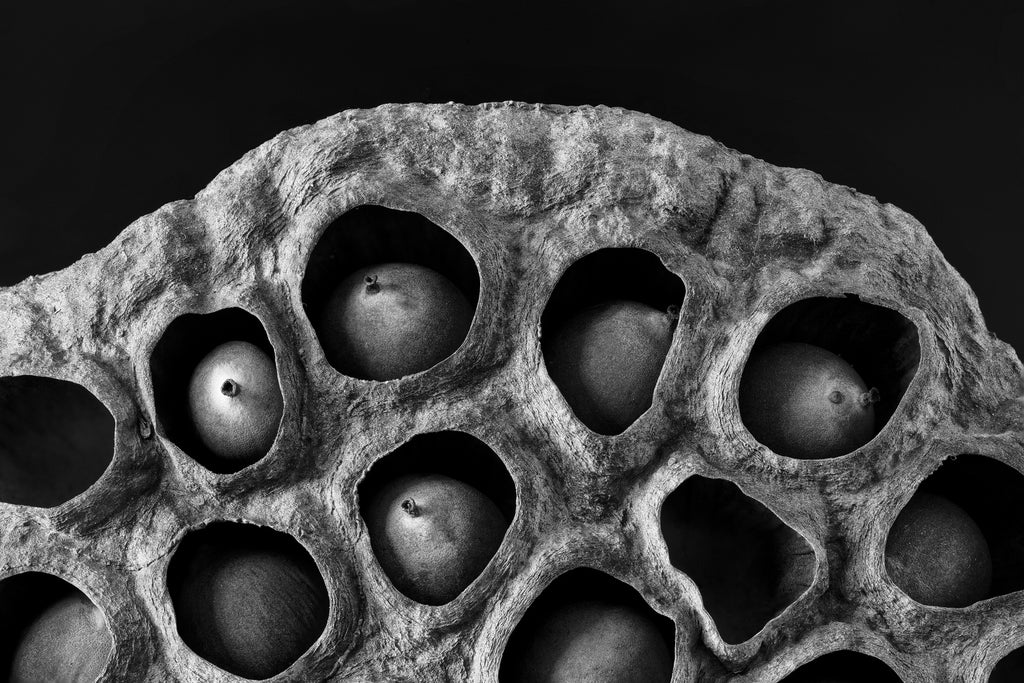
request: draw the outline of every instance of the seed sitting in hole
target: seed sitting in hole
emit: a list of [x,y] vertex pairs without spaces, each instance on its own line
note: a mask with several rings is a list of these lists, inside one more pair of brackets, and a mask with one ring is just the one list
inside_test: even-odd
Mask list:
[[804,459],[832,458],[851,452],[867,443],[875,434],[875,404],[880,397],[876,388],[869,389],[854,368],[837,355],[817,346],[801,343],[781,343],[767,348],[752,357],[745,368],[739,388],[739,406],[743,423],[757,440],[783,456]]
[[253,344],[242,341],[233,341],[218,346],[199,363],[191,378],[189,392],[189,406],[192,419],[201,440],[215,455],[230,461],[253,461],[265,455],[273,443],[281,421],[283,403],[274,362],[268,354]]
[[358,270],[340,283],[329,298],[321,319],[320,336],[327,359],[339,371],[352,377],[382,381],[398,378],[426,370],[454,353],[465,339],[473,316],[473,308],[461,291],[443,275],[427,267],[406,263],[385,263]]
[[548,615],[536,630],[519,662],[512,665],[520,673],[513,681],[525,683],[586,683],[603,682],[628,683],[657,683],[670,681],[673,667],[673,656],[663,637],[649,617],[630,607],[595,601],[582,601],[565,605]]
[[621,433],[651,406],[655,387],[670,346],[678,318],[678,308],[673,306],[664,312],[639,302],[616,300],[583,310],[554,332],[545,358],[550,375],[578,419],[595,432],[608,435]]
[[943,607],[964,607],[989,597],[992,577],[992,567],[990,553],[985,537],[975,522],[963,509],[941,496],[925,493],[916,493],[896,519],[887,539],[885,560],[886,570],[893,582],[910,597],[921,604]]
[[14,654],[9,680],[13,683],[50,683],[56,681],[94,681],[105,667],[112,649],[112,638],[101,610],[82,594],[76,593],[60,600],[41,613],[25,631]]
[[264,679],[282,672],[301,656],[318,638],[326,625],[329,600],[324,584],[312,561],[305,562],[286,553],[273,550],[249,549],[205,543],[200,545],[189,559],[174,599],[177,627],[183,641],[201,657],[230,672],[247,678]]
[[397,589],[410,598],[423,604],[436,605],[447,603],[459,594],[477,577],[493,556],[502,541],[507,525],[505,518],[491,499],[469,484],[443,475],[409,475],[392,481],[374,497],[367,509],[367,522],[372,546],[382,568]]

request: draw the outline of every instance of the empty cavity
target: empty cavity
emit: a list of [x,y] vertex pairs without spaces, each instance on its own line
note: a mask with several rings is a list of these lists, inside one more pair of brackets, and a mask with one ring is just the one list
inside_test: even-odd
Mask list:
[[802,666],[783,679],[784,683],[858,683],[868,681],[875,683],[902,683],[901,679],[888,665],[874,657],[852,651],[838,651],[821,656]]
[[728,481],[692,476],[666,499],[661,511],[661,526],[672,564],[685,573],[698,585],[705,608],[714,620],[723,640],[729,643],[739,643],[755,635],[765,624],[798,598],[812,584],[815,568],[815,557],[812,549],[803,538],[761,503],[743,494],[738,487]]
[[98,480],[112,460],[114,449],[114,419],[104,405],[86,389],[76,383],[35,376],[0,377],[0,501],[13,504],[47,507],[59,505],[82,493]]

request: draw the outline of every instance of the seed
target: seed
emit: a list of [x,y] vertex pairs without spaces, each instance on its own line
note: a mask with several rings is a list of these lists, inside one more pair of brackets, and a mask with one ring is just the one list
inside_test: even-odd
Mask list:
[[875,432],[874,404],[878,399],[878,389],[868,389],[856,370],[836,354],[817,346],[801,343],[779,343],[752,356],[744,371],[739,390],[739,404],[742,421],[756,439],[780,455],[804,459],[833,458],[850,452],[870,441]]
[[390,482],[369,504],[366,519],[373,548],[383,570],[398,590],[419,603],[436,605],[448,602],[457,596],[477,577],[493,556],[501,542],[508,524],[493,501],[475,488],[461,481],[442,475],[409,475]]
[[28,626],[16,648],[10,674],[10,683],[48,683],[56,681],[94,681],[106,665],[112,649],[112,637],[102,612],[83,594],[77,592],[60,600],[45,610]]
[[887,539],[885,560],[886,570],[893,582],[910,597],[921,604],[944,607],[963,607],[988,597],[992,579],[992,564],[987,541],[977,524],[963,509],[943,497],[927,493],[916,493],[896,519]]
[[190,381],[189,398],[190,413],[200,439],[216,456],[233,461],[249,461],[258,459],[268,452],[277,434],[283,410],[283,403],[274,363],[270,356],[252,343],[241,341],[233,341],[218,346],[205,357],[196,368]]
[[426,370],[454,353],[465,339],[473,316],[473,308],[461,291],[445,276],[427,267],[408,263],[384,263],[357,270],[342,281],[332,293],[324,310],[318,332],[328,361],[342,373],[354,377],[381,381],[398,378]]
[[656,683],[670,681],[673,667],[673,656],[664,639],[650,619],[631,607],[596,601],[582,601],[563,605],[544,615],[519,660],[508,664],[515,675],[508,679],[513,682],[548,683],[587,683],[611,681],[618,683]]
[[622,432],[651,406],[655,387],[671,343],[678,316],[678,309],[661,311],[640,302],[615,300],[581,311],[556,330],[546,350],[545,358],[549,373],[577,418],[595,432],[602,434],[617,434]]

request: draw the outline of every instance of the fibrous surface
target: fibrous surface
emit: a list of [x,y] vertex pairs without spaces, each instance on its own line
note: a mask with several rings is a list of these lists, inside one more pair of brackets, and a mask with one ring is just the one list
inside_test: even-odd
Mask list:
[[[1024,375],[1015,353],[986,330],[973,294],[911,215],[804,170],[778,168],[646,115],[615,108],[506,104],[393,105],[347,112],[281,134],[238,160],[192,200],[174,202],[134,222],[110,245],[67,268],[0,291],[0,609],[27,616],[48,600],[49,583],[22,578],[52,573],[79,588],[105,615],[115,646],[103,680],[239,680],[189,649],[178,630],[167,569],[184,538],[210,523],[241,521],[291,535],[314,560],[331,598],[326,627],[313,646],[280,675],[281,680],[495,681],[516,625],[562,575],[583,569],[631,587],[674,647],[674,681],[777,681],[827,653],[852,651],[882,662],[906,682],[983,681],[1004,656],[1024,644],[1024,518],[1013,487],[1024,469]],[[372,473],[416,469],[469,479],[507,513],[510,524],[494,557],[469,587],[444,606],[419,604],[394,587],[376,560],[360,507],[361,483]],[[476,310],[466,338],[454,354],[423,372],[384,382],[348,377],[327,361],[316,328],[332,287],[360,265],[416,262],[446,274]],[[659,308],[674,302],[660,277],[682,282],[678,321],[648,410],[618,435],[597,434],[577,418],[547,371],[542,344],[549,300],[568,310],[595,292],[622,295]],[[847,359],[878,392],[876,435],[860,448],[835,458],[798,460],[775,453],[752,437],[740,417],[737,395],[744,366],[755,346],[778,342],[815,343]],[[216,345],[238,338],[272,350],[285,403],[279,431],[267,455],[237,470],[211,459],[191,433],[181,395],[194,365]],[[992,548],[992,596],[963,609],[919,605],[900,590],[884,570],[889,527],[919,486],[938,488],[975,518]],[[574,290],[557,291],[572,265],[603,249],[654,254],[666,274],[612,260]],[[114,417],[112,440],[99,439],[73,384],[87,389]],[[437,432],[452,439],[419,460],[395,452]],[[494,461],[462,453],[467,433],[493,452]],[[18,639],[20,616],[3,627],[7,653]],[[723,568],[695,578],[684,571],[690,565]],[[966,467],[951,485],[947,467]]]

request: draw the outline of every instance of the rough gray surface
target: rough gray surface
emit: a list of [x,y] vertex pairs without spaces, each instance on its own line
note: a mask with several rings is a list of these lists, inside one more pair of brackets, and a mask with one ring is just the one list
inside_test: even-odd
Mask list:
[[[495,680],[503,646],[520,616],[548,582],[571,567],[593,566],[637,588],[654,609],[676,621],[676,680],[776,681],[800,664],[834,648],[852,648],[886,660],[906,681],[982,681],[1001,655],[1024,642],[1024,591],[957,610],[924,607],[905,598],[884,576],[883,553],[887,529],[918,483],[951,454],[988,454],[1024,472],[1024,375],[1014,351],[987,332],[972,293],[911,215],[806,171],[774,167],[653,117],[617,109],[504,103],[475,106],[410,104],[351,111],[278,135],[220,174],[192,200],[174,202],[132,223],[111,245],[65,269],[0,290],[0,375],[36,374],[71,380],[91,390],[116,417],[114,462],[91,489],[59,507],[46,509],[0,504],[0,577],[31,569],[52,572],[76,583],[105,611],[117,650],[104,680],[238,680],[194,656],[176,636],[165,578],[169,557],[186,531],[213,519],[243,519],[290,533],[314,555],[333,597],[328,628],[312,650],[279,678],[303,680]],[[368,203],[419,212],[457,237],[475,258],[481,278],[480,299],[468,340],[455,355],[427,372],[379,384],[343,377],[327,364],[301,304],[304,265],[322,230],[348,208]],[[855,453],[830,461],[782,459],[751,439],[739,419],[736,392],[743,364],[760,329],[779,310],[800,298],[846,293],[898,311],[918,327],[921,364],[894,417],[877,437]],[[478,580],[454,602],[439,607],[419,606],[395,591],[376,565],[357,505],[356,485],[372,463],[417,432],[459,428],[480,437],[503,459],[516,483],[519,505],[505,542]],[[561,273],[582,255],[609,246],[636,246],[654,252],[687,286],[678,329],[650,410],[620,437],[597,436],[576,421],[545,371],[539,339],[540,314]],[[269,456],[236,474],[213,474],[166,439],[154,407],[149,355],[168,323],[183,313],[207,312],[240,305],[261,319],[275,348],[286,406],[281,431]],[[819,563],[813,587],[751,640],[734,646],[722,642],[693,582],[670,565],[657,520],[662,499],[692,473],[730,479],[810,541]]]

